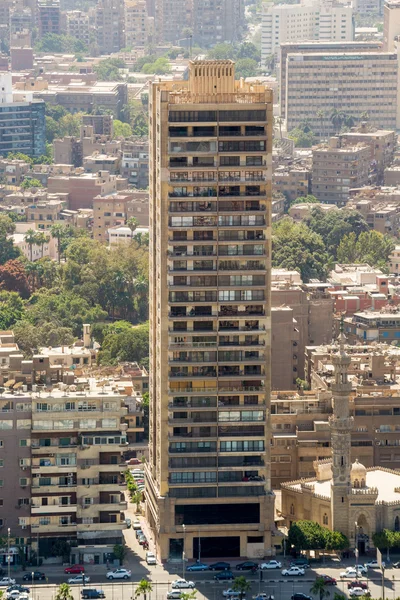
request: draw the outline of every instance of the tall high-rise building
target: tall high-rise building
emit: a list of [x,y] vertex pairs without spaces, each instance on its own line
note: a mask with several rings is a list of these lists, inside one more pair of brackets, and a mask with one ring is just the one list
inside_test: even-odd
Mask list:
[[400,0],[386,0],[383,11],[384,17],[383,42],[383,50],[386,51],[393,52],[396,48],[395,41],[400,34]]
[[37,9],[37,14],[39,29],[39,36],[42,37],[47,34],[60,34],[61,32],[60,22],[61,12],[59,0],[38,0]]
[[[155,0],[155,30],[158,41],[162,43],[169,42],[174,42],[186,36],[193,25],[193,0]],[[189,30],[186,33],[185,29]]]
[[146,0],[125,0],[124,4],[125,16],[125,46],[130,48],[145,47],[148,41],[149,35],[149,31],[148,16]]
[[45,154],[45,134],[46,130],[45,125],[45,103],[41,100],[33,100],[31,93],[26,99],[26,101],[18,101],[13,97],[11,73],[0,73],[0,156],[4,156],[11,152],[20,152],[30,156],[37,157]]
[[241,37],[245,21],[244,4],[244,0],[193,0],[193,33],[194,41],[201,47],[206,47],[227,41],[231,43],[237,42]]
[[160,558],[177,557],[246,556],[264,555],[270,553],[274,498],[270,484],[270,426],[269,421],[270,371],[271,171],[273,104],[272,91],[262,86],[235,81],[233,61],[194,61],[190,63],[188,81],[153,83],[150,96],[150,223],[151,233],[150,266],[150,360],[151,364],[150,457],[146,470],[147,518],[154,533]]
[[66,34],[77,39],[87,46],[89,46],[90,42],[89,25],[89,16],[85,12],[78,10],[73,10],[65,13],[66,26]]
[[117,52],[124,47],[124,0],[99,0],[95,10],[95,19],[97,42],[100,52],[106,54]]
[[272,54],[276,54],[281,43],[290,42],[298,42],[306,40],[334,41],[343,42],[354,40],[353,8],[351,3],[346,4],[337,2],[333,0],[304,0],[296,4],[275,4],[269,0],[263,3],[261,35],[261,44],[262,64]]

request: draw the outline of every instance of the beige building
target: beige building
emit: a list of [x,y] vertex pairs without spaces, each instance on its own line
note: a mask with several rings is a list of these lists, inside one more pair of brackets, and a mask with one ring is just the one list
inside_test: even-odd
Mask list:
[[244,0],[206,0],[193,0],[193,35],[195,43],[202,48],[206,48],[226,41],[232,44],[237,43],[240,39],[245,28],[245,4]]
[[108,194],[104,196],[96,196],[93,200],[93,238],[101,242],[108,242],[108,230],[112,227],[124,225],[127,218],[127,204],[133,197],[133,192],[123,192],[115,194]]
[[149,28],[147,6],[146,0],[125,0],[124,4],[125,18],[125,46],[129,48],[145,47],[148,43],[149,39]]
[[[348,376],[348,370],[351,360],[344,347],[344,337],[341,333],[339,352],[332,356],[334,379],[331,385],[333,412],[328,421],[331,457],[313,462],[317,477],[282,483],[282,514],[288,527],[293,522],[300,519],[311,519],[333,530],[340,531],[349,538],[352,546],[357,548],[362,555],[373,546],[372,534],[385,528],[392,530],[400,530],[400,518],[398,514],[400,479],[400,472],[381,467],[366,468],[357,458],[352,464],[352,442],[355,431],[355,419],[351,413],[350,397],[352,390],[352,384]],[[395,426],[389,425],[389,429],[395,432]],[[363,432],[362,425],[356,431]]]
[[352,146],[341,146],[340,138],[332,137],[326,146],[321,145],[313,148],[312,187],[312,194],[321,202],[335,204],[339,206],[344,206],[348,200],[350,188],[358,188],[369,183],[370,171],[370,150],[368,146],[360,144]]
[[383,39],[383,50],[387,52],[392,52],[396,49],[395,40],[400,34],[400,2],[397,0],[385,0],[383,11],[384,18]]
[[49,193],[54,193],[63,192],[68,193],[68,208],[74,210],[78,210],[82,208],[93,208],[93,199],[98,195],[103,196],[126,188],[126,180],[110,174],[108,171],[100,171],[96,173],[84,173],[82,169],[69,176],[61,175],[55,175],[48,178],[48,189]]
[[193,0],[155,0],[155,30],[158,42],[162,43],[173,42],[183,38],[183,29],[193,27]]
[[352,146],[360,144],[364,145],[368,145],[370,149],[371,167],[374,171],[376,175],[376,183],[382,184],[384,176],[384,172],[387,167],[392,164],[397,146],[397,136],[395,131],[391,131],[379,130],[369,127],[367,123],[362,123],[358,130],[354,130],[340,135],[341,145],[347,145]]
[[389,257],[389,265],[390,273],[395,275],[399,275],[400,271],[400,246],[398,245],[397,244]]
[[278,166],[273,173],[273,190],[282,193],[289,202],[296,200],[297,198],[307,196],[311,190],[311,170],[302,166]]
[[99,49],[100,54],[110,54],[119,50],[124,47],[124,0],[99,0],[95,10],[95,23],[97,44]]
[[153,83],[150,96],[151,133],[150,188],[150,395],[151,399],[149,461],[146,466],[146,517],[154,533],[158,558],[197,557],[201,542],[201,557],[230,556],[259,557],[270,554],[274,499],[270,484],[269,449],[269,406],[271,333],[269,288],[270,284],[272,121],[273,94],[262,85],[235,81],[232,61],[194,61],[190,63],[188,81]]
[[90,41],[89,18],[88,14],[79,10],[73,10],[75,11],[70,11],[65,14],[66,26],[66,34],[79,40],[89,48]]
[[[301,53],[287,55],[286,70],[286,89],[282,89],[282,94],[286,95],[284,116],[287,122],[287,130],[290,131],[305,121],[309,122],[312,131],[318,135],[329,135],[335,132],[330,116],[335,108],[359,120],[364,113],[368,113],[371,126],[388,130],[396,130],[397,106],[397,91],[398,65],[396,53],[372,52],[347,52],[339,51],[335,53]],[[320,109],[324,112],[323,120],[318,116]]]

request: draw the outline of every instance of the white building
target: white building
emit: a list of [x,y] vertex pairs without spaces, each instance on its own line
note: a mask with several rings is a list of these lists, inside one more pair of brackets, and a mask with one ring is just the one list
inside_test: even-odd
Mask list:
[[322,41],[350,41],[354,39],[353,9],[351,2],[347,4],[340,4],[332,0],[302,0],[297,4],[276,4],[268,0],[263,3],[261,38],[262,65],[271,54],[276,54],[281,43],[317,40]]
[[30,223],[16,223],[16,228],[14,233],[9,236],[13,239],[14,246],[18,247],[26,258],[28,260],[33,262],[42,258],[47,257],[56,260],[57,258],[57,240],[51,236],[49,232],[46,232],[50,239],[43,246],[35,244],[31,247],[25,239],[28,230],[32,229],[38,233],[43,231],[39,229],[35,228],[35,224]]
[[108,237],[110,246],[123,243],[125,244],[131,242],[132,238],[139,233],[143,234],[148,233],[149,229],[144,227],[140,228],[136,228],[133,232],[128,226],[123,225],[119,226],[112,227],[108,229]]

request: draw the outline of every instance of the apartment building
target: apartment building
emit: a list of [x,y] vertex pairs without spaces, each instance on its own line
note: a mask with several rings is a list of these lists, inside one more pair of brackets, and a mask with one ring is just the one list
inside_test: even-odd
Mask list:
[[390,273],[395,275],[399,275],[400,273],[400,246],[398,245],[397,244],[389,257],[389,265]]
[[263,2],[262,11],[261,38],[261,53],[262,65],[271,54],[277,54],[282,43],[316,40],[323,42],[335,41],[340,42],[352,41],[354,37],[353,8],[351,4],[340,3],[333,0],[303,0],[299,3],[291,4],[275,4],[270,0]]
[[79,40],[88,47],[90,43],[89,18],[88,14],[79,10],[69,11],[65,14],[66,26],[66,34]]
[[346,208],[354,209],[361,213],[361,214],[367,222],[370,228],[384,235],[398,236],[400,227],[400,203],[392,203],[383,201],[375,204],[371,199],[365,198],[364,199],[361,191],[359,196],[355,197],[347,203]]
[[312,186],[312,194],[322,202],[335,204],[344,207],[348,200],[350,188],[359,188],[369,183],[371,175],[370,168],[370,151],[368,146],[360,144],[353,146],[340,146],[340,138],[332,137],[327,146],[318,146],[313,148]]
[[124,0],[99,0],[95,10],[95,23],[97,44],[101,54],[110,54],[119,50],[124,47]]
[[[336,41],[329,42],[315,41],[305,41],[301,42],[281,43],[279,54],[279,80],[281,117],[286,117],[287,75],[287,58],[289,54],[334,54],[338,52],[347,53],[379,52],[382,47],[382,43],[377,41],[362,42]],[[328,131],[324,122],[324,126],[321,135],[325,138]]]
[[306,196],[311,193],[311,171],[309,168],[301,166],[278,166],[273,173],[273,190],[282,193],[285,197],[287,201],[292,202],[298,198]]
[[146,0],[125,0],[124,4],[125,32],[125,46],[129,48],[143,48],[148,44],[149,38],[149,30],[147,6]]
[[[359,121],[364,113],[368,113],[371,125],[377,128],[389,130],[396,130],[397,106],[397,78],[398,66],[396,53],[371,52],[357,53],[339,53],[333,54],[288,54],[286,68],[286,101],[285,106],[288,132],[307,120],[312,130],[318,135],[334,133],[334,126],[330,118],[331,113],[337,109]],[[318,116],[320,109],[324,114],[323,120]]]
[[222,42],[236,43],[241,39],[245,24],[244,0],[193,0],[193,36],[195,43],[202,48],[206,48]]
[[185,30],[193,27],[193,0],[155,0],[155,30],[158,42],[161,43],[173,42],[188,36]]
[[124,225],[127,217],[127,203],[134,197],[133,193],[124,191],[116,194],[109,194],[102,196],[100,195],[93,198],[93,238],[100,242],[108,242],[108,231],[110,227]]
[[60,21],[61,17],[60,0],[38,0],[37,5],[37,15],[39,31],[39,37],[42,37],[47,34],[54,34],[58,35],[61,34],[61,28]]
[[89,156],[85,156],[83,159],[83,167],[87,173],[96,173],[100,171],[107,171],[114,175],[120,173],[121,157],[119,156],[111,155],[95,152]]
[[30,168],[30,164],[22,160],[16,159],[10,160],[5,158],[0,160],[0,176],[4,181],[8,185],[19,185],[22,181],[23,177],[27,174]]
[[[45,154],[45,105],[43,101],[30,99],[29,101],[17,102],[13,96],[12,89],[12,80],[11,73],[5,72],[0,74],[0,156],[5,156],[11,153],[15,153],[20,152],[29,156],[36,157]],[[18,135],[14,134],[18,125]]]
[[383,15],[384,19],[383,28],[383,50],[387,52],[392,52],[396,49],[395,42],[396,38],[400,35],[400,2],[397,0],[384,0]]
[[149,145],[147,140],[139,139],[135,140],[124,141],[123,148],[123,153],[121,165],[121,175],[127,178],[129,183],[139,189],[144,189],[148,188],[149,182]]
[[33,539],[38,535],[41,554],[48,552],[57,540],[76,540],[78,548],[71,551],[71,562],[105,564],[109,559],[114,545],[123,543],[122,530],[127,527],[122,513],[127,507],[123,492],[125,487],[121,471],[123,467],[122,450],[126,442],[125,426],[121,422],[127,411],[124,405],[124,398],[119,392],[109,391],[100,388],[76,392],[55,389],[32,398],[32,423],[31,442],[32,464],[32,485],[31,528]]
[[54,175],[48,178],[48,193],[57,193],[64,192],[68,194],[68,208],[74,210],[93,207],[93,200],[95,196],[110,194],[126,188],[126,180],[119,178],[115,175],[111,175],[108,171],[100,171],[96,173],[86,173],[82,171],[69,175]]
[[96,135],[103,135],[109,137],[111,140],[113,137],[113,116],[109,114],[103,115],[95,115],[92,114],[88,115],[82,115],[82,126],[88,126],[93,127],[93,133]]
[[38,229],[48,229],[55,223],[60,221],[60,214],[67,206],[67,199],[58,199],[56,195],[54,196],[48,195],[45,201],[40,201],[34,204],[27,206],[25,212],[27,221],[32,222],[36,225]]
[[385,170],[392,164],[397,146],[397,137],[395,131],[390,131],[378,130],[368,127],[368,123],[362,123],[358,130],[353,130],[340,135],[341,145],[354,145],[359,144],[368,145],[370,149],[371,164],[376,174],[376,184],[383,184]]
[[151,399],[149,461],[146,466],[146,514],[160,558],[197,556],[200,543],[202,556],[257,556],[270,553],[274,501],[269,478],[270,302],[270,247],[272,135],[272,92],[263,86],[234,81],[234,64],[230,61],[191,61],[188,81],[153,83],[150,97],[150,226],[152,230],[150,250],[150,393]]
[[346,334],[348,341],[352,344],[373,342],[373,341],[389,343],[396,342],[400,339],[400,314],[394,306],[392,313],[384,308],[380,311],[372,311],[356,312],[353,316],[345,317],[344,321]]

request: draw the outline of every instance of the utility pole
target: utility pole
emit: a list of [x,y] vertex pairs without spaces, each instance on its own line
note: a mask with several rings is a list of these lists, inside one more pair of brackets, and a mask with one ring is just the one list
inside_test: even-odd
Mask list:
[[185,537],[186,527],[183,523],[182,527],[183,529],[183,542],[182,559],[183,565],[182,567],[183,579],[185,579]]
[[10,586],[10,558],[11,560],[10,551],[10,528],[8,528],[7,543],[7,554],[8,572],[8,583]]

